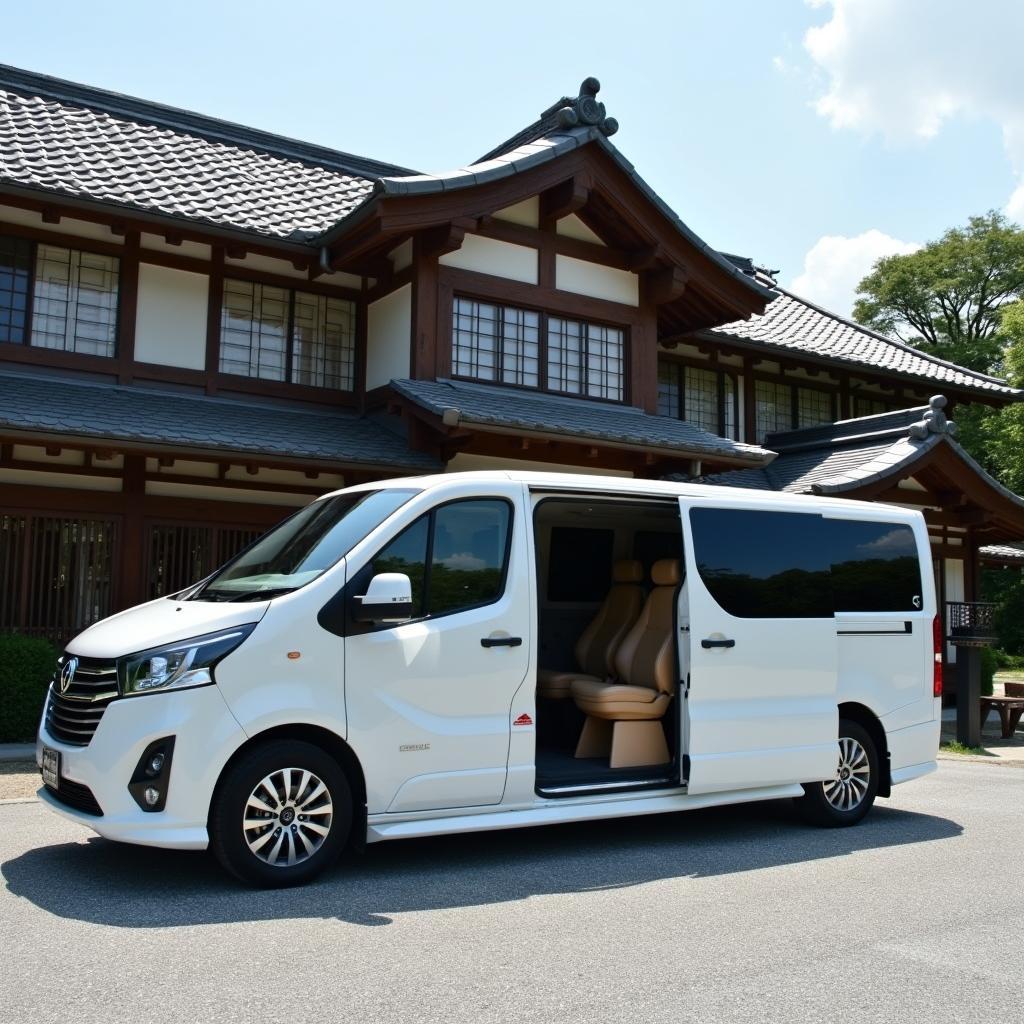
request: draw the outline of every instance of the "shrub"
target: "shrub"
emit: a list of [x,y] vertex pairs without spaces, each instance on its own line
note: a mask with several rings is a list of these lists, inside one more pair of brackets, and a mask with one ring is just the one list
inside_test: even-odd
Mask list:
[[27,742],[35,738],[47,689],[53,674],[57,651],[47,640],[15,634],[0,635],[0,742]]

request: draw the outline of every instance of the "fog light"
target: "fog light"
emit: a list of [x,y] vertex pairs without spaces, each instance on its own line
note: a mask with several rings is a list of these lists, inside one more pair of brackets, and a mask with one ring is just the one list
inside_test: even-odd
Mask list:
[[128,786],[130,794],[141,810],[149,813],[160,812],[164,810],[167,799],[172,770],[172,764],[175,742],[175,736],[166,736],[147,744],[136,766]]

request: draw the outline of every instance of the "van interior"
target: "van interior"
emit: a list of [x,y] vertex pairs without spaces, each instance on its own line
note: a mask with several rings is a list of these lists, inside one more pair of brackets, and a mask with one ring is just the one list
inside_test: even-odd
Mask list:
[[534,516],[537,570],[539,658],[537,689],[536,789],[540,795],[553,797],[608,790],[627,790],[677,783],[680,778],[680,710],[677,690],[679,678],[676,615],[682,579],[682,535],[676,502],[588,498],[551,497],[538,502]]

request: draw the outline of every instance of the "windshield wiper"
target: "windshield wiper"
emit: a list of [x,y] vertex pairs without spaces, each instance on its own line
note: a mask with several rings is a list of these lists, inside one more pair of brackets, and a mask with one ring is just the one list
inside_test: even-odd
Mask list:
[[267,600],[293,592],[297,588],[293,587],[280,587],[276,588],[270,588],[245,592],[229,599],[235,601],[250,601]]

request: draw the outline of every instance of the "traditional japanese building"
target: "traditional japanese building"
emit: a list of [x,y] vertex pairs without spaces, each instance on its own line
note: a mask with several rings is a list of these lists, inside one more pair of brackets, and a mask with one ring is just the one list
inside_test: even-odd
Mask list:
[[923,507],[933,532],[938,580],[948,596],[973,597],[979,547],[1024,538],[1024,505],[974,464],[944,427],[959,403],[1007,404],[1024,396],[1004,382],[939,360],[851,323],[789,293],[747,259],[721,253],[686,226],[609,140],[618,124],[607,116],[594,79],[477,161],[445,174],[425,174],[81,85],[4,67],[0,69],[0,627],[61,637],[118,608],[179,588],[202,575],[312,496],[352,482],[442,470],[530,466],[653,477],[674,474],[732,484],[838,493]]

